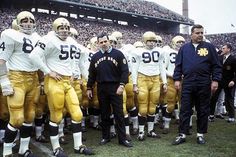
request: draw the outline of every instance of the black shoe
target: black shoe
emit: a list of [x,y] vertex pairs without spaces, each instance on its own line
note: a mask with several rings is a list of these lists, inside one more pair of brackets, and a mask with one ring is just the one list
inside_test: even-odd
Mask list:
[[44,143],[48,143],[50,141],[44,137],[46,136],[40,135],[42,136],[40,136],[34,140],[38,141],[36,142]]
[[130,141],[128,142],[132,141],[131,136],[128,134],[126,134],[126,140]]
[[216,115],[215,117],[220,119],[224,119],[224,116],[221,114]]
[[68,157],[65,153],[63,149],[61,147],[57,147],[59,148],[56,148],[55,152],[52,154],[56,157]]
[[186,142],[186,139],[181,135],[177,136],[176,138],[172,143],[172,145],[178,145],[183,143]]
[[235,120],[229,120],[228,118],[227,122],[230,123],[235,123]]
[[110,139],[102,139],[99,144],[102,145],[104,145],[108,143],[109,141],[110,143]]
[[18,154],[18,157],[37,157],[36,154],[35,156],[31,150],[27,150],[24,154]]
[[119,144],[124,146],[127,147],[133,147],[133,145],[131,144],[132,143],[127,140],[124,141],[120,141]]
[[112,132],[110,134],[110,138],[112,139],[116,137],[118,135],[116,133]]
[[214,115],[210,115],[208,118],[209,123],[210,122],[214,122]]
[[145,139],[145,133],[144,132],[140,132],[137,138],[139,141],[144,141]]
[[205,144],[206,142],[203,136],[198,136],[197,139],[197,143],[200,144]]
[[78,154],[90,155],[94,155],[94,152],[90,149],[85,146],[86,145],[81,145],[79,149],[77,150],[78,149],[74,149],[74,152]]
[[154,132],[156,131],[153,130],[151,131],[148,133],[147,132],[147,137],[156,138],[160,138],[162,137],[158,134]]

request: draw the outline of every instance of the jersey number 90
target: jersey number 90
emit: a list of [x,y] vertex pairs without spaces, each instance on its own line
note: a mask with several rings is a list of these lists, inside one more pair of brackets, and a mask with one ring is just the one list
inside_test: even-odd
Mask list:
[[142,54],[143,62],[146,63],[150,63],[151,61],[154,62],[158,62],[159,60],[160,53],[158,51],[154,51],[150,53],[148,52],[143,52]]

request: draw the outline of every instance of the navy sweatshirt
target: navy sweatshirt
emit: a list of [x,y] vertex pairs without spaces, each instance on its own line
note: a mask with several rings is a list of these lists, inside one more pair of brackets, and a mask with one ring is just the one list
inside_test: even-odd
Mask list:
[[128,83],[128,79],[129,71],[127,61],[124,56],[122,52],[116,49],[112,48],[110,52],[104,53],[101,51],[96,52],[92,57],[89,69],[89,73],[87,87],[89,89],[91,89],[96,80],[97,83],[119,83],[124,85]]

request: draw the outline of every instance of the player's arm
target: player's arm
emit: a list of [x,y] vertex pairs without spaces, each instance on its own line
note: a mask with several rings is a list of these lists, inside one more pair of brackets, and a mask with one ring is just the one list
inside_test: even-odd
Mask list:
[[10,81],[7,75],[8,71],[7,69],[6,62],[11,56],[14,50],[14,42],[7,34],[5,30],[1,35],[0,46],[0,82],[2,90],[3,97],[4,96],[8,96],[14,94],[14,91]]
[[47,49],[45,44],[42,42],[38,42],[36,46],[30,54],[29,57],[31,60],[32,64],[33,64],[37,67],[42,71],[45,73],[43,74],[49,74],[51,71],[43,60],[44,56],[45,58],[44,54],[45,55],[47,50],[45,49]]
[[6,61],[2,59],[0,59],[0,82],[2,90],[3,97],[4,96],[9,96],[15,93],[14,92],[14,91],[11,85],[11,83],[7,75],[7,72]]

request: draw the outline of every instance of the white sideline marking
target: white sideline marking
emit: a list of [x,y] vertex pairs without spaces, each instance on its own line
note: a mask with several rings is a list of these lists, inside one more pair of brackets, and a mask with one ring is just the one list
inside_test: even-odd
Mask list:
[[48,157],[54,157],[54,155],[52,155],[52,150],[48,149],[49,148],[45,146],[40,143],[35,141],[36,140],[31,139],[31,143],[42,152],[46,154],[47,154]]

